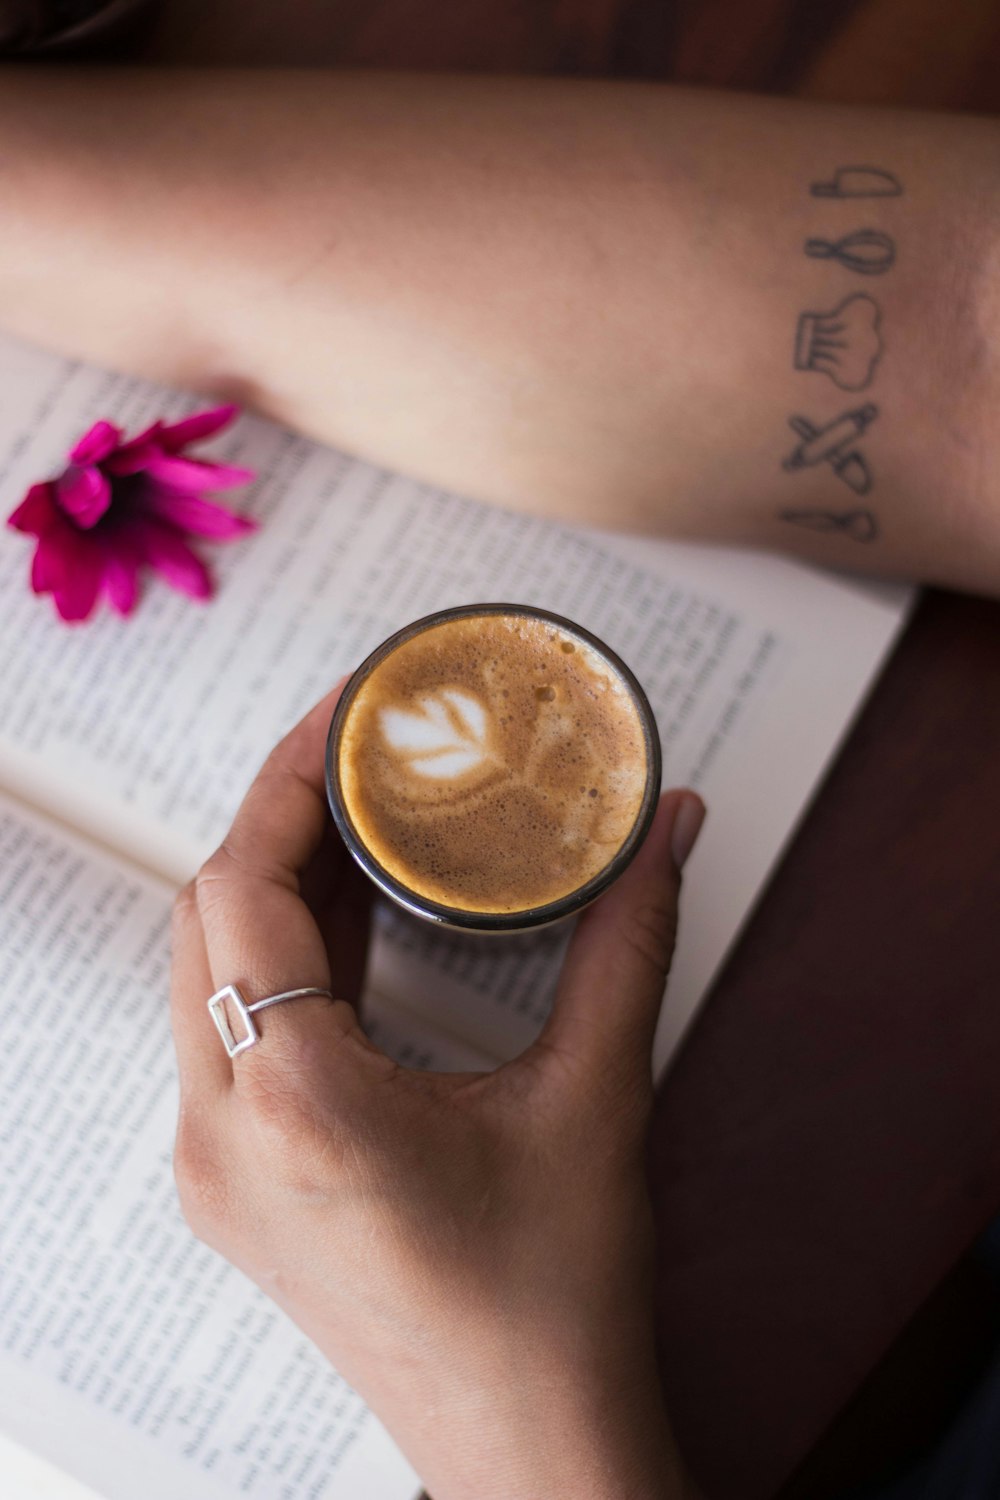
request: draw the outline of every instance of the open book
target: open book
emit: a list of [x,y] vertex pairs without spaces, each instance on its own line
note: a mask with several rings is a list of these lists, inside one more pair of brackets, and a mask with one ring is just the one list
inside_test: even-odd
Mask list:
[[[176,1097],[166,1000],[171,895],[218,842],[271,744],[341,675],[398,626],[441,606],[487,599],[539,604],[575,619],[606,640],[638,674],[659,717],[666,785],[693,784],[709,803],[709,818],[685,880],[681,937],[656,1045],[658,1070],[676,1047],[899,629],[909,595],[766,557],[571,529],[469,502],[381,471],[247,417],[212,452],[259,471],[245,507],[263,522],[258,536],[214,552],[220,593],[201,607],[152,580],[133,620],[108,615],[71,631],[27,587],[29,540],[7,531],[0,538],[0,1429],[15,1441],[0,1450],[0,1492],[10,1495],[22,1443],[113,1500],[213,1500],[246,1495],[272,1500],[387,1500],[417,1494],[420,1482],[366,1407],[267,1299],[185,1230],[175,1203],[170,1162]],[[488,1067],[522,1049],[545,1017],[567,933],[560,928],[507,940],[448,936],[386,909],[378,918],[365,1015],[372,1036],[401,1060],[422,1068]],[[109,415],[130,430],[191,407],[189,397],[0,342],[0,511],[8,515],[30,482],[57,470],[70,443],[96,418]],[[205,1046],[220,1045],[206,1013]]]

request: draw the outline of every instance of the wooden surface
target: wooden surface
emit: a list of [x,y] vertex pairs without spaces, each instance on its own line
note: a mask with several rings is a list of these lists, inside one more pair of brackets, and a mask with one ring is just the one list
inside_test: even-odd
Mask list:
[[[764,1500],[798,1466],[883,1352],[1000,1204],[1000,1018],[995,987],[1000,721],[1000,607],[935,594],[926,599],[717,989],[659,1101],[651,1162],[661,1241],[660,1329],[672,1410],[682,1447],[712,1500]],[[505,0],[443,0],[418,8],[408,0],[342,0],[322,7],[296,0],[166,0],[146,54],[163,62],[317,63],[636,76],[927,106],[998,108],[1000,17],[992,0],[846,0],[819,6],[800,0],[556,0],[525,6]]]
[[986,602],[930,594],[892,660],[658,1101],[653,1171],[661,1241],[661,1331],[672,1413],[689,1460],[711,1495],[743,1500],[771,1495],[802,1459],[906,1322],[1000,1206],[1000,1045],[995,928],[1000,879],[1000,607]]

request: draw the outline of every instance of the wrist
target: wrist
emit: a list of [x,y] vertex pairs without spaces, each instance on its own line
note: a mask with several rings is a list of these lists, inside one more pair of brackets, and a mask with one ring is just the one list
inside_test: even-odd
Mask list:
[[494,1410],[481,1410],[457,1427],[449,1421],[448,1454],[440,1456],[440,1440],[420,1471],[434,1500],[542,1500],[554,1495],[571,1494],[579,1500],[685,1500],[688,1491],[662,1406],[653,1414],[643,1402],[642,1409],[654,1422],[641,1419],[636,1409],[604,1392],[588,1405],[553,1400],[516,1402],[500,1419]]
[[629,1346],[616,1361],[613,1351],[588,1362],[570,1350],[561,1358],[552,1351],[506,1346],[501,1361],[488,1357],[436,1380],[434,1372],[401,1371],[391,1390],[361,1390],[418,1471],[434,1500],[546,1500],[551,1495],[571,1494],[579,1500],[694,1500],[671,1434],[651,1341],[648,1351]]

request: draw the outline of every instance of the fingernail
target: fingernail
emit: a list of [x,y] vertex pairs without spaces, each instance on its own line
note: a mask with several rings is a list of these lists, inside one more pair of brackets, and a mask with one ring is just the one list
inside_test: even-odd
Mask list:
[[682,800],[675,815],[671,837],[671,851],[673,860],[677,869],[682,869],[693,849],[705,819],[706,809],[700,798],[694,794],[688,794]]

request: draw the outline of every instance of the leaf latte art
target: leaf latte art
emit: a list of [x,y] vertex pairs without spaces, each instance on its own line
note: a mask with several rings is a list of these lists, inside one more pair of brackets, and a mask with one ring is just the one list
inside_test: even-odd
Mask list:
[[380,717],[382,732],[387,742],[408,764],[411,772],[436,779],[459,776],[481,766],[489,760],[487,745],[487,712],[483,705],[467,693],[454,688],[444,688],[437,695],[420,698],[414,710],[408,711],[395,708],[383,708]]
[[633,692],[616,667],[588,642],[550,621],[525,614],[492,612],[447,618],[404,638],[365,675],[351,697],[339,738],[338,775],[343,805],[358,838],[391,878],[427,900],[468,912],[511,913],[542,907],[579,889],[604,870],[632,832],[643,803],[647,778],[647,742]]

